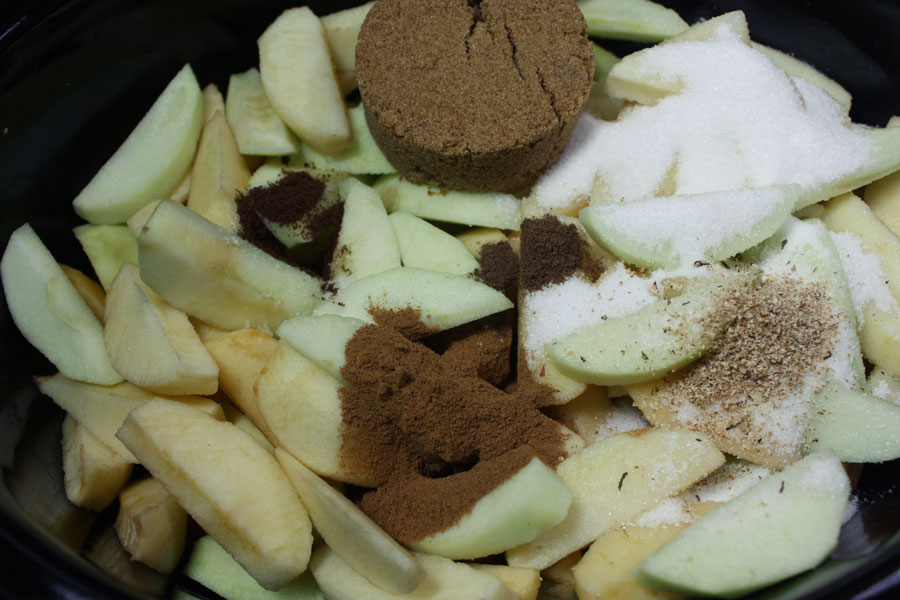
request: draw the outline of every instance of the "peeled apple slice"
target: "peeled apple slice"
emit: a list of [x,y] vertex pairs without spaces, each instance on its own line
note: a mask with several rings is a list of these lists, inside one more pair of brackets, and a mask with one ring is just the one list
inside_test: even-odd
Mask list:
[[123,223],[147,202],[167,196],[188,170],[195,152],[203,121],[203,99],[200,87],[190,66],[186,65],[167,86],[125,141],[75,199],[73,203],[75,211],[89,222],[101,224]]
[[688,24],[675,11],[648,0],[583,0],[577,3],[585,18],[588,34],[592,36],[637,41],[656,42],[675,35],[688,28]]

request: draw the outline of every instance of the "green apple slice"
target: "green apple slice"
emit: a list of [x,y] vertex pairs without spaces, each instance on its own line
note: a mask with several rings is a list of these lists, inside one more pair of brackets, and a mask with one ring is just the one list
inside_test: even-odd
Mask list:
[[355,571],[330,548],[322,546],[313,554],[309,567],[314,577],[329,600],[395,600],[400,597],[408,600],[461,599],[498,600],[515,600],[516,596],[495,576],[485,571],[477,571],[470,566],[441,557],[424,554],[413,554],[425,569],[425,577],[416,589],[402,596],[380,589]]
[[676,370],[694,361],[707,351],[736,315],[740,305],[740,295],[753,281],[753,275],[715,276],[696,282],[680,296],[667,300],[658,300],[622,317],[615,317],[551,343],[547,347],[549,357],[562,373],[583,382],[604,385],[625,385],[651,380]]
[[61,444],[64,491],[67,499],[77,506],[98,512],[102,511],[114,501],[129,479],[133,469],[133,462],[101,441],[71,415],[67,414],[62,424]]
[[195,409],[182,404],[161,399],[153,399],[130,413],[117,435],[148,471],[159,480],[206,532],[212,536],[265,588],[275,590],[285,585],[306,570],[312,547],[312,527],[307,513],[295,491],[275,459],[248,434],[228,422],[218,421]]
[[291,159],[293,164],[308,164],[320,169],[337,171],[360,175],[364,174],[377,175],[396,173],[396,170],[386,158],[370,133],[365,117],[363,105],[359,105],[348,110],[349,127],[352,133],[352,143],[349,148],[340,153],[331,155],[320,152],[307,143],[302,144],[299,154]]
[[573,494],[572,504],[564,520],[527,544],[509,550],[506,554],[508,565],[542,569],[546,568],[573,552],[587,545],[610,528],[623,525],[663,500],[684,490],[722,465],[726,459],[705,435],[678,429],[653,428],[613,435],[584,448],[581,452],[571,456],[558,465],[556,472]]
[[179,204],[165,199],[157,208],[145,225],[139,239],[139,255],[142,280],[171,305],[201,320],[226,330],[233,330],[246,327],[267,328],[273,332],[285,319],[301,314],[310,313],[319,302],[321,295],[320,280],[274,258],[230,232],[221,228]]
[[374,3],[370,1],[359,6],[339,11],[323,16],[321,19],[337,79],[342,92],[347,94],[357,87],[355,64],[355,57],[358,35],[366,16]]
[[324,596],[308,570],[275,592],[265,589],[217,542],[212,537],[207,535],[197,540],[194,544],[190,557],[182,570],[183,574],[223,597],[230,600],[325,600]]
[[405,212],[394,212],[389,217],[400,252],[402,262],[404,266],[461,275],[472,274],[479,266],[478,262],[461,241],[437,227],[420,218]]
[[122,377],[111,365],[103,339],[103,326],[82,298],[69,279],[30,225],[26,224],[13,231],[0,263],[0,272],[7,304],[14,322],[25,338],[65,375],[70,378],[93,383],[110,385],[123,381]]
[[780,68],[792,77],[799,77],[820,87],[832,96],[846,111],[850,110],[852,99],[851,94],[842,86],[832,79],[826,76],[809,64],[791,55],[765,45],[750,41],[751,47],[767,56]]
[[640,564],[633,573],[641,585],[695,596],[738,597],[814,567],[827,557],[836,544],[850,489],[849,481],[840,460],[830,452],[812,454],[779,473],[774,473],[741,495],[697,521]]
[[378,179],[374,186],[380,194],[389,213],[403,211],[425,219],[473,226],[494,227],[506,230],[518,230],[521,222],[521,210],[520,203],[514,196],[500,193],[482,193],[448,190],[412,183],[395,175],[388,175]]
[[900,406],[833,382],[830,382],[817,396],[814,409],[810,414],[806,433],[807,447],[831,449],[842,461],[858,463],[863,462],[882,462],[900,458]]
[[[625,262],[644,268],[674,268],[680,265],[703,259],[713,262],[719,262],[760,243],[778,230],[792,211],[800,192],[800,186],[792,185],[677,196],[649,198],[627,203],[602,204],[583,208],[579,215],[581,222],[594,240]],[[684,223],[690,223],[689,231],[685,231]]]
[[263,86],[273,108],[292,131],[302,140],[322,153],[335,154],[346,150],[350,145],[352,136],[342,96],[338,87],[322,26],[317,16],[307,6],[285,10],[258,39],[260,73]]
[[89,222],[101,224],[122,224],[137,210],[149,201],[167,196],[188,170],[196,149],[203,121],[203,102],[201,89],[190,66],[186,64],[168,85],[126,140],[74,200],[75,211]]
[[204,346],[185,313],[171,307],[141,281],[137,266],[127,262],[122,268],[110,288],[106,301],[104,339],[112,363],[118,372],[130,382],[157,393],[174,395],[183,394],[212,395],[218,390],[218,366]]
[[371,312],[379,310],[394,311],[409,309],[419,312],[421,322],[430,329],[445,330],[514,307],[504,294],[468,277],[405,267],[400,267],[360,279],[342,289],[332,298],[318,307],[314,314],[335,314],[359,319],[368,323],[375,322]]
[[418,551],[454,559],[473,559],[500,553],[533,540],[548,529],[556,525],[565,518],[572,501],[572,494],[557,474],[539,459],[535,457],[521,469],[477,502],[467,514],[449,528],[420,540],[408,543],[409,547]]
[[124,262],[138,265],[138,253],[137,240],[132,234],[129,228],[123,225],[96,225],[86,224],[75,227],[73,231],[89,260],[104,290],[108,291],[112,283]]
[[341,493],[331,486],[282,449],[277,449],[276,457],[300,496],[310,515],[314,527],[331,549],[358,573],[378,587],[389,592],[402,595],[413,591],[425,577],[425,571],[415,559],[356,506]]
[[330,268],[331,278],[340,289],[356,280],[401,266],[401,258],[392,227],[380,197],[374,189],[351,177],[344,180],[340,185],[341,195],[344,199],[344,211]]
[[277,336],[340,382],[345,383],[341,371],[346,363],[345,346],[359,328],[364,326],[368,323],[358,319],[331,314],[299,316],[283,322],[276,332]]
[[299,140],[288,128],[272,107],[263,87],[259,71],[254,67],[242,73],[232,74],[229,79],[225,108],[227,121],[233,132],[240,152],[245,155],[276,156],[294,154],[300,150]]
[[657,42],[677,34],[688,28],[688,24],[675,11],[650,0],[582,0],[577,3],[586,20],[588,35],[606,38],[645,42]]

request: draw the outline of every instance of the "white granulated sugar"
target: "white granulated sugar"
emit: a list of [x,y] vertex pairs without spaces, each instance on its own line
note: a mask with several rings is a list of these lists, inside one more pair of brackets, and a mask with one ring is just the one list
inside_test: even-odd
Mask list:
[[871,395],[880,399],[892,402],[896,404],[900,404],[900,397],[891,387],[888,381],[882,379],[869,388]]
[[863,249],[858,238],[853,234],[848,232],[840,233],[831,233],[831,237],[840,257],[848,283],[853,307],[860,325],[864,322],[864,309],[869,303],[873,303],[878,309],[890,313],[900,311],[900,307],[888,287],[886,274],[877,255],[866,253]]
[[576,331],[595,325],[603,320],[638,310],[643,305],[656,299],[652,293],[650,281],[629,271],[621,262],[609,269],[597,283],[592,284],[578,277],[572,277],[561,283],[548,286],[525,296],[522,309],[525,316],[527,333],[525,337],[525,350],[530,353],[543,353],[545,345]]
[[637,518],[632,524],[639,527],[648,527],[652,528],[669,526],[689,522],[692,516],[687,512],[685,502],[678,498],[667,498],[654,507],[641,514]]
[[712,474],[683,493],[683,498],[700,502],[727,502],[743,493],[751,487],[772,473],[771,469],[748,462],[729,462],[722,468]]
[[630,401],[626,402],[620,402],[612,401],[604,421],[597,426],[595,441],[620,433],[646,428],[650,426],[650,424],[639,409],[634,406]]
[[[859,168],[867,159],[870,148],[859,127],[851,125],[827,93],[805,82],[795,82],[763,55],[735,38],[723,35],[718,40],[671,43],[641,51],[648,77],[682,83],[683,92],[666,96],[652,106],[631,106],[613,123],[591,124],[572,151],[538,183],[535,192],[538,203],[546,207],[563,207],[571,203],[573,197],[585,194],[586,182],[595,181],[592,202],[622,202],[658,195],[662,188],[669,194],[688,194],[795,183],[805,187],[818,186]],[[562,184],[562,177],[571,178],[572,183]]]
[[802,487],[806,489],[831,493],[836,493],[841,491],[847,484],[846,480],[847,476],[843,467],[839,461],[826,457],[818,457],[810,459],[807,469],[799,482]]
[[538,204],[546,208],[564,209],[577,200],[589,196],[592,188],[596,169],[594,160],[595,148],[602,136],[602,132],[609,124],[593,117],[585,111],[580,116],[570,140],[561,156],[539,179],[535,185],[533,194]]
[[649,198],[622,205],[603,206],[603,224],[615,230],[625,239],[659,252],[668,252],[677,257],[681,264],[689,264],[707,257],[725,242],[746,234],[785,203],[787,187],[771,187],[767,188],[726,191],[692,195]]

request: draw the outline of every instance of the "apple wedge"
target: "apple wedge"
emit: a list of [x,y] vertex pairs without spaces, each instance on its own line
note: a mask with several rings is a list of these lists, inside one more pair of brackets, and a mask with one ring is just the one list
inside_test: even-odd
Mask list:
[[322,17],[321,21],[339,85],[342,93],[347,94],[357,87],[355,64],[355,57],[358,35],[366,16],[374,3],[370,1],[362,5],[328,14]]
[[273,109],[263,87],[259,71],[254,67],[242,73],[232,74],[229,80],[225,108],[226,117],[240,151],[243,155],[276,156],[294,154],[300,150],[299,141]]
[[515,594],[518,600],[538,600],[538,596],[541,586],[541,575],[538,570],[519,567],[511,567],[506,565],[470,563],[465,563],[477,571],[483,571],[496,577]]
[[482,193],[447,190],[429,186],[414,184],[396,175],[386,175],[376,180],[374,187],[379,193],[389,213],[403,211],[425,219],[474,226],[493,227],[506,230],[518,230],[522,219],[520,201],[511,195],[498,193]]
[[78,506],[98,512],[107,507],[118,495],[127,482],[132,472],[133,463],[102,442],[85,427],[76,421],[71,415],[67,415],[62,424],[62,455],[64,491],[69,501]]
[[73,204],[76,212],[91,223],[106,224],[124,223],[134,212],[149,201],[167,196],[188,170],[196,149],[203,121],[203,101],[201,89],[190,66],[186,64],[167,86],[125,141],[74,200]]
[[69,279],[30,225],[26,224],[13,231],[0,263],[0,273],[7,304],[13,320],[25,339],[36,348],[67,377],[93,383],[109,385],[120,382],[124,378],[112,367],[103,339],[103,326],[82,298]]
[[830,95],[843,107],[845,111],[849,111],[852,101],[851,95],[845,88],[835,81],[822,73],[809,64],[791,55],[768,46],[751,41],[751,47],[767,56],[780,68],[792,77],[799,77],[816,85],[824,90]]
[[142,282],[136,265],[126,263],[113,282],[106,299],[105,328],[104,340],[113,366],[127,380],[150,391],[171,395],[210,395],[218,389],[218,366],[203,345],[186,315],[168,304]]
[[352,137],[352,144],[345,150],[336,154],[328,154],[317,151],[312,145],[303,143],[299,152],[291,161],[294,165],[310,165],[319,169],[350,173],[356,175],[383,175],[397,173],[396,169],[387,159],[375,141],[366,122],[363,105],[359,105],[347,111]]
[[400,252],[401,259],[403,266],[467,276],[479,268],[478,262],[462,242],[448,233],[420,218],[405,212],[394,212],[389,217]]
[[[50,377],[36,377],[35,382],[40,392],[49,397],[102,442],[132,463],[138,462],[133,455],[118,439],[115,435],[130,412],[157,396],[126,381],[115,385],[98,385],[80,382],[58,374]],[[211,399],[200,396],[178,396],[167,399],[180,402],[207,413],[217,419],[224,420],[224,414],[220,405]]]
[[186,206],[222,228],[234,232],[239,228],[236,201],[237,196],[245,191],[251,175],[244,159],[239,150],[223,111],[216,111],[203,128],[192,170],[192,181]]
[[832,453],[820,452],[809,456],[782,471],[773,474],[744,493],[697,521],[641,563],[634,571],[635,578],[643,585],[690,595],[737,597],[812,568],[825,559],[835,546],[848,500],[850,484],[841,462]]
[[187,532],[187,513],[159,481],[151,477],[134,482],[124,489],[119,496],[119,510],[115,525],[116,532],[123,547],[128,551],[132,558],[162,573],[168,574],[174,570],[180,560],[185,547]]
[[419,312],[421,322],[430,329],[445,330],[511,308],[512,304],[503,294],[484,284],[467,277],[405,267],[399,267],[360,279],[342,289],[333,298],[317,307],[315,314],[336,314],[347,317],[351,317],[370,323],[375,322],[371,312],[380,310],[391,311],[411,309]]
[[[421,600],[441,598],[476,598],[480,600],[516,600],[513,592],[504,586],[498,578],[486,571],[478,571],[467,565],[444,558],[425,554],[413,554],[425,570],[425,576],[417,588],[401,597],[410,600]],[[401,596],[378,588],[355,571],[331,549],[323,545],[317,549],[311,558],[309,568],[328,600],[393,600]]]
[[317,278],[276,259],[230,232],[219,227],[179,204],[164,199],[146,223],[139,238],[139,256],[142,280],[168,303],[190,315],[227,330],[233,330],[246,327],[263,328],[274,331],[283,320],[297,315],[310,313],[321,299],[321,283]]
[[275,459],[250,436],[229,423],[218,421],[193,408],[162,399],[154,399],[131,412],[117,434],[121,441],[178,501],[206,532],[212,536],[266,589],[279,589],[306,570],[312,546],[312,529],[308,515],[290,483]]
[[76,290],[98,320],[103,323],[105,316],[105,301],[106,293],[100,284],[79,270],[64,264],[59,264],[65,274]]
[[295,134],[318,151],[327,154],[336,154],[348,149],[352,136],[344,104],[333,69],[323,28],[317,16],[307,6],[285,10],[258,39],[260,72],[263,86],[273,108]]
[[340,183],[341,195],[344,199],[344,211],[331,264],[329,268],[332,279],[337,287],[342,288],[359,279],[401,266],[401,259],[394,233],[381,199],[375,190],[354,178],[348,178]]
[[323,600],[322,592],[308,570],[275,592],[265,589],[217,542],[212,537],[207,535],[197,540],[194,544],[189,558],[183,569],[183,574],[223,597],[227,599],[256,600]]
[[310,360],[334,378],[342,383],[346,383],[341,373],[346,361],[345,348],[347,343],[360,327],[367,325],[363,320],[336,315],[324,314],[309,316],[299,316],[284,322],[276,332],[279,338],[288,342],[290,346]]
[[678,429],[653,428],[609,436],[566,459],[557,466],[557,473],[573,494],[572,504],[564,520],[531,542],[507,551],[506,556],[509,565],[544,569],[576,550],[584,547],[610,528],[624,524],[664,499],[680,492],[724,464],[725,458],[705,435]]
[[330,549],[357,572],[379,588],[400,595],[413,591],[426,575],[424,569],[407,551],[389,536],[354,504],[331,486],[282,449],[277,449],[275,455],[294,486],[310,515],[313,525]]
[[87,224],[75,227],[73,231],[89,260],[104,290],[108,290],[124,262],[138,264],[138,251],[136,238],[132,234],[128,227],[121,225],[95,225]]
[[711,276],[695,283],[680,296],[647,304],[635,312],[601,321],[598,325],[569,335],[548,345],[548,355],[562,373],[584,382],[603,385],[625,385],[651,380],[676,370],[692,362],[709,349],[718,337],[739,313],[742,295],[755,282],[752,274],[733,276]]
[[577,4],[584,15],[589,35],[605,38],[647,42],[657,42],[677,34],[688,28],[688,24],[675,11],[650,0],[583,0]]
[[411,548],[418,551],[454,559],[473,559],[497,554],[531,541],[564,519],[572,502],[572,494],[557,474],[539,459],[535,457],[513,475],[475,503],[471,510],[450,527],[420,540],[406,544]]

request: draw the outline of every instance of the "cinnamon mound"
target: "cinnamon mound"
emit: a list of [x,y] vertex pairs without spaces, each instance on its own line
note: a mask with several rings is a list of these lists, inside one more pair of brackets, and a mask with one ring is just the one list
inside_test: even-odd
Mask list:
[[582,14],[572,0],[416,0],[379,0],[369,13],[361,31],[357,48],[357,74],[369,129],[388,159],[408,180],[463,190],[517,192],[525,190],[563,152],[590,91],[593,74],[593,57]]

